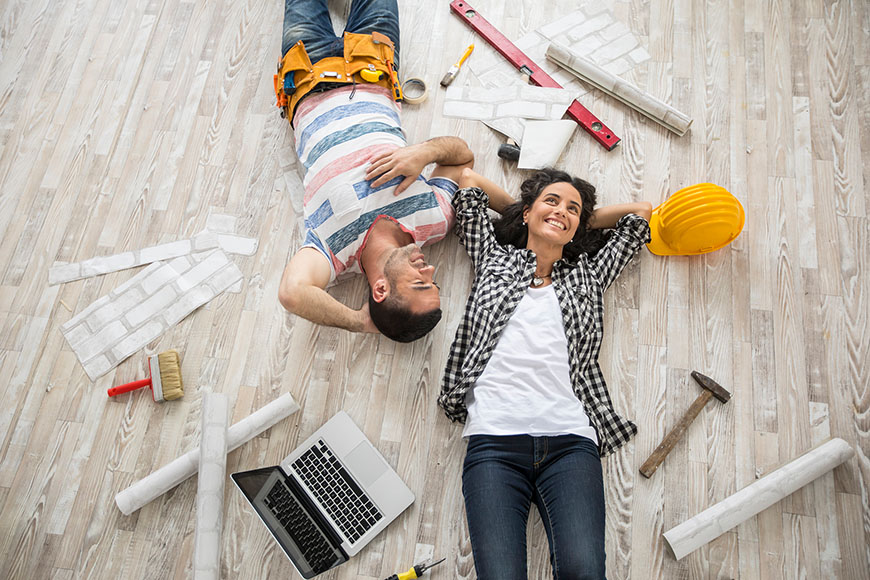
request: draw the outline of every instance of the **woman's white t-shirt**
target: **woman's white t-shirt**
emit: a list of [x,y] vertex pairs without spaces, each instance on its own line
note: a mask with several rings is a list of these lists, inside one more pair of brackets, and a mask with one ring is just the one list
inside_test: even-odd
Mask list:
[[598,444],[597,437],[580,400],[575,396],[571,386],[567,339],[564,330],[560,308],[554,287],[549,285],[542,288],[529,288],[505,328],[486,367],[474,386],[465,396],[468,415],[463,433],[464,437],[481,434],[496,435],[510,435],[523,434],[543,436],[574,434],[588,437]]

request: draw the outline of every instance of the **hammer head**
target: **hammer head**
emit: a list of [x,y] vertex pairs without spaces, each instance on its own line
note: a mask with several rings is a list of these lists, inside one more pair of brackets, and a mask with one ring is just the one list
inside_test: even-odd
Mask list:
[[714,397],[723,403],[727,403],[731,397],[731,393],[726,390],[714,380],[696,371],[692,371],[691,375],[701,387],[710,391]]

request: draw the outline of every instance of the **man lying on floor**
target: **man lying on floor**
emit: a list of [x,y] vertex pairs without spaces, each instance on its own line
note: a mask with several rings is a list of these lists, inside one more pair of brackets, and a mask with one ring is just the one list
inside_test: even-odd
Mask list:
[[[463,168],[473,166],[473,154],[462,139],[442,136],[409,147],[401,128],[398,81],[399,25],[397,0],[353,0],[343,39],[335,36],[325,0],[286,0],[281,68],[275,80],[278,99],[294,129],[297,153],[304,170],[304,213],[307,232],[303,247],[294,255],[283,272],[278,299],[287,310],[313,322],[359,332],[379,332],[396,341],[411,342],[428,333],[441,319],[439,290],[433,279],[434,267],[427,263],[420,247],[443,239],[455,223],[451,200]],[[354,273],[365,274],[371,290],[368,302],[359,310],[350,309],[324,291],[339,277]],[[436,164],[428,180],[420,174],[429,163]]]

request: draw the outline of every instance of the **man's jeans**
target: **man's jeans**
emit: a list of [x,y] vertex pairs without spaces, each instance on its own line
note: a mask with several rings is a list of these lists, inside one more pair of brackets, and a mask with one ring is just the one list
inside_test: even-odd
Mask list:
[[[289,49],[300,40],[303,42],[311,62],[315,63],[323,58],[343,56],[343,39],[336,36],[330,19],[326,0],[285,0],[285,8],[283,30],[282,55],[286,54]],[[376,31],[386,35],[394,44],[394,56],[396,68],[399,61],[399,22],[397,0],[353,0],[347,22],[345,32],[368,34]]]
[[587,578],[599,580],[605,577],[605,508],[601,464],[596,446],[589,438],[573,435],[535,437],[526,435],[503,436],[475,435],[469,438],[463,469],[463,491],[476,571],[479,580],[527,580],[526,530],[531,500],[538,507],[549,541],[553,577],[558,580]]

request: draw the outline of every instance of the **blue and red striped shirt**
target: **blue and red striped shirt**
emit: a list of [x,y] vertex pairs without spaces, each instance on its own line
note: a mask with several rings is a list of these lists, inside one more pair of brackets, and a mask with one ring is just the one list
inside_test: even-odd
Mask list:
[[368,164],[376,156],[408,144],[401,129],[400,106],[392,99],[388,90],[375,85],[355,85],[333,89],[306,97],[298,106],[294,120],[297,155],[305,170],[303,182],[305,188],[303,201],[306,235],[303,247],[313,247],[323,254],[331,266],[331,281],[348,272],[360,273],[359,257],[371,226],[381,217],[393,218],[420,246],[442,240],[453,226],[454,216],[451,199],[458,186],[452,180],[438,177],[427,179],[421,176],[399,196],[394,195],[396,186],[402,181],[401,176],[373,189],[365,177]]

